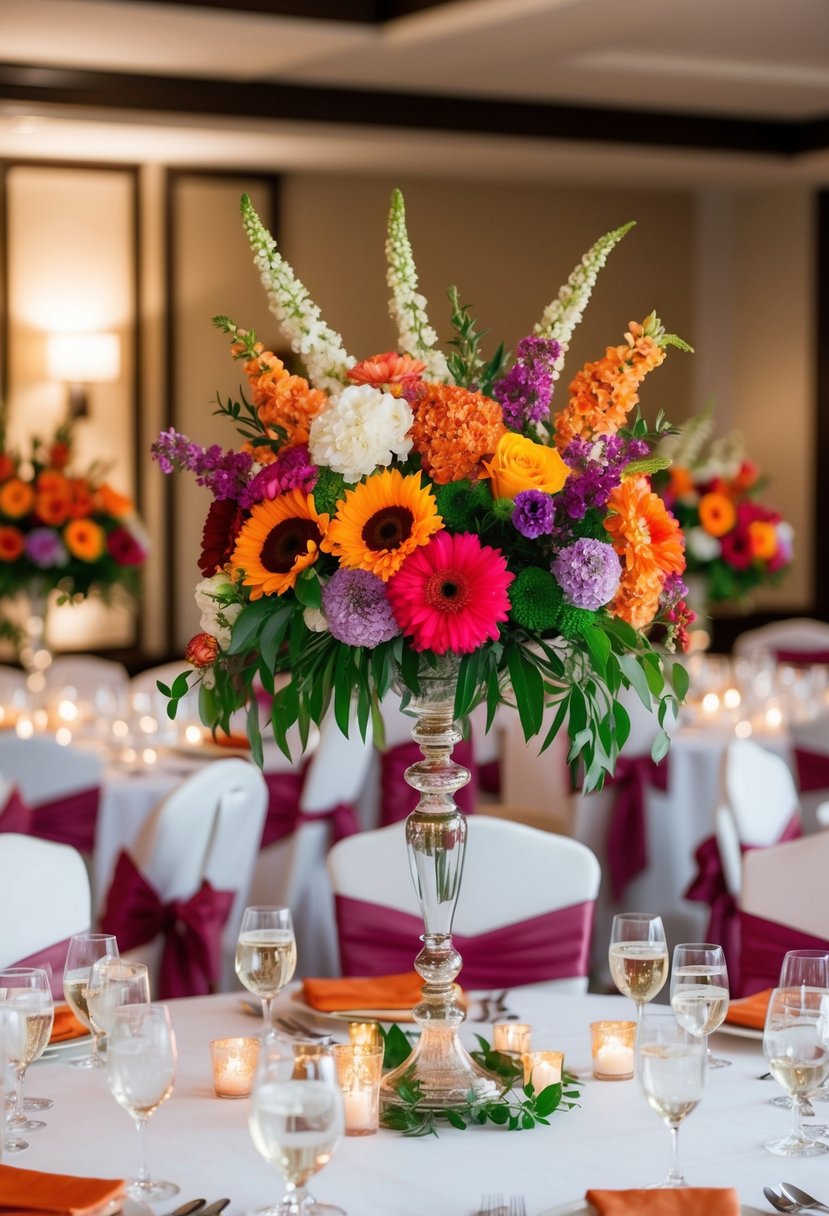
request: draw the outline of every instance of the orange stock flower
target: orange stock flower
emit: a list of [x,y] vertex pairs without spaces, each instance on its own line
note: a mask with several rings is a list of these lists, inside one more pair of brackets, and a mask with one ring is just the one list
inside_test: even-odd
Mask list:
[[721,537],[732,529],[736,521],[736,510],[733,502],[726,494],[713,491],[702,496],[698,507],[701,525],[707,533],[715,537]]

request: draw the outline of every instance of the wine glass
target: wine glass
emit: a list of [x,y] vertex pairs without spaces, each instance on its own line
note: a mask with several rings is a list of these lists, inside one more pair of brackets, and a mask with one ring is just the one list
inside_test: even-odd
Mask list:
[[292,979],[296,965],[296,945],[291,914],[287,907],[271,906],[252,906],[245,909],[239,934],[235,957],[235,972],[243,986],[262,1000],[266,1039],[274,1037],[272,1018],[272,1003],[277,994]]
[[95,961],[91,969],[87,989],[88,1014],[92,1027],[102,1036],[110,1036],[116,1011],[121,1006],[150,1003],[150,989],[147,965],[127,961],[115,956],[107,955]]
[[730,1067],[730,1061],[714,1057],[708,1046],[708,1036],[722,1024],[728,1011],[729,987],[726,963],[722,947],[714,944],[677,944],[673,954],[670,991],[672,1009],[678,1022],[690,1033],[701,1037],[705,1042],[708,1068]]
[[829,1074],[829,1034],[826,1028],[828,988],[803,986],[792,988],[777,988],[772,992],[768,1007],[762,1046],[772,1075],[792,1099],[792,1125],[789,1135],[781,1139],[767,1142],[765,1148],[778,1155],[800,1157],[814,1156],[829,1153],[829,1146],[808,1136],[802,1128],[802,1100],[810,1098]]
[[11,1095],[6,1093],[12,1064],[11,1055],[16,1044],[25,1040],[26,1034],[25,1018],[22,1013],[9,1004],[0,1001],[0,1111],[2,1115],[0,1126],[0,1160],[5,1153],[11,1154],[23,1151],[30,1146],[28,1141],[9,1134],[11,1130],[10,1122],[15,1104]]
[[671,1009],[651,1009],[639,1022],[635,1051],[635,1072],[649,1104],[670,1129],[672,1146],[670,1170],[660,1187],[686,1187],[687,1183],[680,1168],[678,1154],[678,1133],[680,1124],[697,1105],[703,1094],[707,1069],[704,1041],[701,1037],[690,1033],[678,1023]]
[[99,1040],[102,1034],[92,1026],[89,1016],[87,1002],[87,991],[90,972],[93,964],[100,958],[108,956],[118,957],[119,952],[115,936],[98,933],[86,932],[71,937],[64,970],[64,997],[79,1020],[90,1029],[92,1037],[91,1055],[71,1060],[71,1066],[85,1069],[106,1067],[99,1053]]
[[664,928],[660,916],[646,913],[616,914],[613,919],[609,951],[609,963],[611,975],[618,989],[634,1001],[637,1011],[637,1021],[641,1023],[643,1005],[652,1000],[664,986],[668,973],[668,952]]
[[26,1072],[30,1064],[40,1056],[49,1042],[53,1023],[54,1007],[48,976],[45,969],[18,967],[0,970],[0,1002],[18,1016],[8,1019],[6,1051],[15,1076],[15,1095],[14,1108],[6,1123],[10,1129],[30,1132],[43,1129],[46,1125],[42,1120],[29,1120],[23,1108],[23,1094]]
[[[787,952],[782,963],[778,986],[782,988],[794,988],[800,986],[829,988],[829,952],[812,949],[796,949]],[[805,1099],[779,1095],[770,1100],[770,1104],[789,1109],[793,1101],[800,1101],[802,1117],[807,1117],[813,1113]],[[803,1133],[815,1137],[821,1137],[827,1135],[827,1127],[823,1125],[809,1124],[802,1127]],[[829,1100],[829,1086],[825,1080],[814,1094],[812,1099]]]
[[108,1052],[109,1085],[114,1098],[132,1117],[138,1130],[140,1142],[140,1166],[138,1177],[127,1182],[126,1193],[133,1198],[149,1203],[168,1198],[178,1193],[179,1187],[172,1182],[151,1180],[146,1163],[145,1128],[150,1116],[172,1094],[177,1057],[176,1044],[168,1009],[165,1005],[130,1004],[116,1010],[109,1038]]
[[248,1117],[251,1136],[256,1147],[265,1160],[279,1168],[285,1180],[287,1190],[280,1202],[259,1212],[256,1216],[347,1216],[340,1207],[317,1202],[306,1190],[307,1181],[327,1164],[344,1133],[344,1116],[342,1095],[337,1084],[333,1059],[326,1051],[303,1057],[301,1067],[297,1066],[293,1051],[271,1041],[263,1045],[252,1091]]

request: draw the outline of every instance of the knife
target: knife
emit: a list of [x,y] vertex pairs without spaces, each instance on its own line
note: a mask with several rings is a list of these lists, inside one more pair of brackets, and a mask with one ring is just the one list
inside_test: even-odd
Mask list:
[[173,1211],[169,1216],[189,1216],[203,1208],[207,1201],[202,1198],[196,1198],[185,1203]]
[[223,1211],[224,1208],[228,1206],[230,1202],[230,1198],[222,1198],[205,1207],[200,1211],[199,1216],[216,1216]]

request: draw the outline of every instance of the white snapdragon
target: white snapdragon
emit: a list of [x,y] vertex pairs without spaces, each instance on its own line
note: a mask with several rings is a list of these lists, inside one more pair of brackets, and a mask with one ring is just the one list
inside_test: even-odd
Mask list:
[[221,649],[225,650],[230,646],[232,626],[242,609],[244,604],[238,602],[234,588],[225,575],[219,573],[202,580],[196,585],[194,593],[196,604],[201,614],[200,625],[201,630],[215,636]]
[[427,301],[418,291],[418,279],[411,246],[406,228],[404,203],[402,193],[394,190],[389,215],[386,248],[387,266],[387,283],[392,292],[389,302],[390,316],[397,326],[400,351],[420,359],[426,366],[426,379],[446,383],[450,378],[445,357],[440,350],[434,349],[439,337],[429,322],[426,311]]
[[312,461],[342,474],[346,482],[355,483],[379,466],[388,466],[394,457],[404,461],[411,449],[412,441],[408,434],[413,424],[413,414],[407,402],[370,385],[355,385],[347,388],[314,419],[310,427],[309,450]]

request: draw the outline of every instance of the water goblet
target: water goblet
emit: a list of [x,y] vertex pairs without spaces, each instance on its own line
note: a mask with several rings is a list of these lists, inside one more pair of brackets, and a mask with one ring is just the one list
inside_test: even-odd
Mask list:
[[18,967],[0,970],[0,1002],[17,1016],[9,1019],[6,1029],[6,1051],[15,1076],[15,1095],[14,1108],[6,1122],[10,1129],[30,1132],[39,1130],[46,1126],[43,1121],[28,1119],[23,1107],[25,1076],[29,1065],[40,1056],[48,1043],[53,1024],[54,1006],[48,976],[45,969]]
[[827,1029],[827,1001],[829,989],[802,985],[794,988],[775,988],[770,997],[764,1030],[763,1049],[772,1075],[792,1099],[792,1127],[787,1137],[767,1142],[765,1146],[768,1151],[782,1156],[807,1157],[829,1153],[829,1146],[807,1135],[801,1125],[803,1100],[811,1098],[829,1074],[829,1033]]
[[664,1182],[655,1185],[661,1187],[684,1187],[688,1185],[680,1167],[678,1153],[678,1136],[680,1123],[693,1111],[703,1095],[707,1069],[703,1038],[686,1031],[677,1021],[670,1009],[651,1009],[639,1022],[635,1051],[635,1072],[649,1104],[671,1131],[671,1164]]
[[140,1166],[138,1176],[127,1183],[126,1191],[129,1196],[147,1203],[169,1198],[178,1193],[179,1187],[173,1182],[151,1180],[146,1163],[145,1129],[150,1116],[173,1092],[177,1055],[175,1037],[167,1007],[163,1005],[129,1004],[116,1010],[109,1039],[108,1054],[109,1086],[114,1098],[132,1117],[138,1130],[140,1142]]
[[244,987],[261,999],[265,1029],[263,1037],[267,1039],[273,1038],[272,1009],[273,1001],[278,993],[292,978],[296,967],[296,945],[291,914],[287,907],[271,906],[252,906],[245,909],[239,934],[235,956],[235,972]]
[[88,1014],[92,1027],[102,1036],[110,1036],[118,1007],[134,1004],[150,1004],[150,990],[148,970],[146,965],[127,961],[115,956],[107,955],[95,961],[91,969],[87,989]]
[[626,913],[614,915],[609,951],[609,963],[611,975],[618,989],[634,1001],[637,1011],[637,1021],[641,1022],[643,1004],[654,999],[665,984],[668,973],[668,953],[665,932],[660,916],[646,913]]
[[337,1084],[333,1058],[324,1049],[304,1057],[299,1067],[292,1049],[268,1040],[263,1046],[252,1091],[248,1118],[251,1137],[261,1155],[280,1170],[286,1183],[286,1193],[276,1205],[260,1210],[255,1216],[347,1216],[340,1207],[318,1202],[305,1190],[308,1180],[327,1164],[344,1133],[344,1116],[342,1095]]
[[676,945],[673,954],[670,991],[671,1005],[677,1020],[689,1033],[698,1035],[705,1043],[708,1068],[721,1068],[730,1066],[730,1061],[713,1057],[708,1044],[708,1036],[722,1024],[728,1011],[729,989],[726,963],[722,946],[706,943]]
[[109,956],[117,957],[119,953],[116,938],[112,935],[88,932],[71,937],[64,970],[64,997],[79,1020],[90,1029],[92,1040],[91,1054],[69,1062],[72,1067],[88,1069],[106,1067],[99,1053],[99,1041],[102,1033],[95,1029],[90,1020],[87,1001],[87,992],[90,972],[93,965],[98,959]]
[[[829,988],[829,952],[817,949],[794,949],[786,953],[781,968],[778,985],[782,988],[794,988],[800,986]],[[790,1110],[793,1100],[801,1103],[801,1113],[805,1118],[810,1112],[805,1099],[780,1095],[770,1100],[770,1104]],[[827,1126],[812,1124],[802,1126],[803,1133],[814,1137],[824,1137],[827,1133]],[[829,1084],[825,1080],[814,1093],[811,1100],[829,1101]]]

